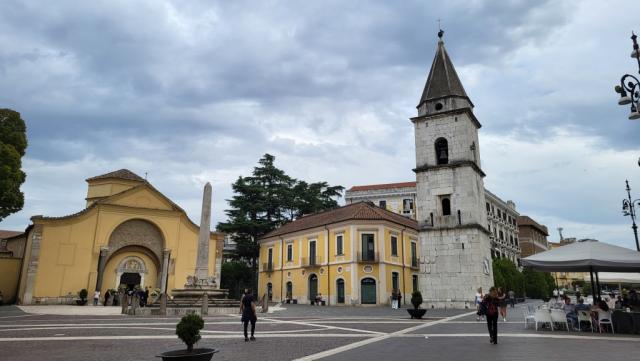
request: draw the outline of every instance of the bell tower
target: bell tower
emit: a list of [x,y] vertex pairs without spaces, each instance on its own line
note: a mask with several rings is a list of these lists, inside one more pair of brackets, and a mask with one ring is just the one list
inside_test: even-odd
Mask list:
[[481,168],[478,138],[478,129],[482,126],[473,114],[473,104],[466,93],[445,48],[442,37],[444,32],[440,30],[436,53],[421,97],[417,106],[418,116],[411,119],[414,125],[416,150],[417,214],[420,230],[419,237],[421,244],[422,259],[420,286],[424,301],[428,307],[473,307],[473,299],[477,288],[482,287],[485,293],[493,283],[490,251],[491,247],[487,225],[483,179],[485,175]]

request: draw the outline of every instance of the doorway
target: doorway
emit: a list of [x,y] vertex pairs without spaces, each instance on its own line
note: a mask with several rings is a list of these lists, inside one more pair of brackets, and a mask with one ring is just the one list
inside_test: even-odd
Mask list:
[[318,293],[318,279],[316,275],[312,274],[309,278],[309,300],[314,302]]
[[345,302],[345,286],[344,281],[343,279],[339,279],[338,278],[336,287],[337,291],[337,303],[340,304],[344,304]]
[[372,278],[365,278],[361,280],[361,304],[376,304],[376,281]]

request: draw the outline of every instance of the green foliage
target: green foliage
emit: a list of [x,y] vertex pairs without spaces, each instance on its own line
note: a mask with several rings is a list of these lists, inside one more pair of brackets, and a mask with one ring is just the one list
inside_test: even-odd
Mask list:
[[9,109],[0,109],[0,221],[12,214],[21,210],[24,204],[24,195],[20,190],[20,186],[24,183],[26,176],[22,169],[21,158],[24,156],[27,145],[25,122],[21,118],[19,113]]
[[81,289],[78,293],[79,298],[84,301],[87,300],[88,295],[88,291],[85,289]]
[[528,297],[535,298],[546,298],[550,297],[555,286],[554,287],[553,277],[548,273],[539,272],[535,271],[525,268],[523,272],[525,280],[526,293]]
[[329,186],[326,182],[308,183],[296,180],[274,165],[275,157],[266,153],[259,161],[259,165],[253,169],[251,176],[240,177],[231,185],[235,195],[228,201],[230,208],[225,211],[229,218],[228,222],[218,224],[218,230],[231,234],[232,239],[237,243],[237,256],[246,260],[250,260],[253,272],[254,282],[257,274],[257,262],[259,250],[258,240],[271,231],[305,214],[317,212],[337,207],[338,203],[334,198],[339,197],[344,188],[340,186]]
[[411,304],[413,305],[415,309],[418,309],[422,303],[423,302],[423,298],[422,295],[420,291],[414,291],[412,294],[411,300]]
[[243,289],[246,288],[251,287],[252,272],[245,262],[239,261],[229,261],[231,262],[226,262],[222,265],[221,274],[221,288],[229,290],[229,296],[233,298],[240,299]]
[[517,268],[515,264],[506,258],[502,258],[500,259],[495,259],[492,264],[494,279],[494,285],[497,287],[501,287],[505,293],[506,292],[513,290],[517,296],[524,296],[524,276]]
[[204,320],[198,314],[192,313],[194,314],[189,314],[183,317],[176,327],[176,334],[187,346],[187,351],[190,352],[193,350],[193,345],[198,342],[201,338],[199,332],[204,326]]

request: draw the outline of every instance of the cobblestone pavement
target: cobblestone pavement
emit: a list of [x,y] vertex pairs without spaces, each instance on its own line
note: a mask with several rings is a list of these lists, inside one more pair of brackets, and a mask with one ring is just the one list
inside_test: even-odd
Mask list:
[[[640,350],[640,335],[599,334],[559,331],[537,331],[524,327],[522,306],[509,310],[508,322],[499,322],[499,345],[489,345],[485,322],[477,321],[471,310],[428,310],[426,320],[411,320],[406,311],[380,307],[318,307],[302,305],[283,305],[283,309],[272,313],[259,315],[255,342],[245,343],[241,334],[241,325],[238,315],[220,315],[205,317],[205,327],[201,332],[203,338],[196,346],[220,349],[213,360],[359,360],[363,359],[372,360],[548,360],[571,359],[589,360],[618,359],[638,359]],[[155,360],[158,353],[184,347],[174,334],[178,317],[135,317],[119,315],[62,315],[30,314],[12,306],[1,306],[0,311],[0,360]]]

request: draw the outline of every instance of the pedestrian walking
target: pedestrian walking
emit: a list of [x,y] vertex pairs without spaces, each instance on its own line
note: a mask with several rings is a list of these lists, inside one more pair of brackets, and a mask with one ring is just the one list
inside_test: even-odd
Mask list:
[[144,293],[144,301],[145,307],[148,303],[149,293],[149,289],[150,288],[146,287]]
[[515,292],[513,290],[509,290],[508,292],[508,296],[509,302],[511,306],[511,308],[514,308],[515,306]]
[[486,315],[487,326],[490,338],[490,343],[497,344],[497,335],[498,331],[497,326],[499,302],[497,289],[495,287],[491,287],[488,294],[483,299],[481,307]]
[[93,305],[96,306],[98,305],[100,297],[100,292],[99,290],[95,290],[93,298]]
[[481,310],[481,303],[483,299],[482,288],[483,287],[479,287],[475,296],[475,298],[474,302],[476,306],[477,312],[477,321],[480,321],[481,317],[484,318],[484,314]]
[[391,303],[392,309],[397,309],[397,302],[398,304],[397,293],[395,289],[393,289],[391,297],[392,301]]
[[506,322],[507,307],[507,303],[506,299],[507,295],[506,295],[501,287],[497,290],[498,295],[499,313],[503,320],[503,322]]
[[398,308],[401,308],[401,303],[402,295],[400,290],[398,290],[397,295],[398,304],[397,302]]
[[108,289],[105,293],[104,299],[104,303],[103,306],[107,306],[108,301],[111,295]]
[[[246,342],[250,340],[255,341],[254,333],[255,331],[255,325],[257,320],[256,309],[255,301],[251,293],[250,289],[245,289],[245,292],[241,300],[240,312],[242,316],[241,321],[243,325],[245,341]],[[249,322],[251,325],[251,336],[249,339],[247,331]]]

